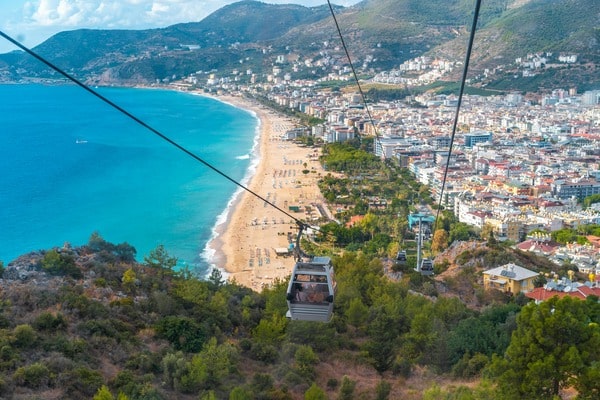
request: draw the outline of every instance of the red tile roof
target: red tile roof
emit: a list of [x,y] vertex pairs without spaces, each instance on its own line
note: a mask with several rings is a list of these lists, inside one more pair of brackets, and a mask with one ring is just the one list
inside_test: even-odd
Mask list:
[[555,296],[562,298],[568,296],[581,299],[583,300],[589,296],[594,295],[600,297],[600,287],[597,286],[593,287],[582,285],[568,292],[556,290],[548,290],[542,287],[535,288],[535,289],[529,292],[525,293],[526,297],[533,299],[539,302],[549,299]]

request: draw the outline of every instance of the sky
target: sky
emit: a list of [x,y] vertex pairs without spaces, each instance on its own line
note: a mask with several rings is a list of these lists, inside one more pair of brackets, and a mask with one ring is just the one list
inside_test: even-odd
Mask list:
[[[28,47],[34,47],[58,32],[83,28],[98,29],[135,29],[162,28],[176,23],[200,21],[211,13],[228,4],[236,2],[235,0],[0,0],[0,30]],[[278,4],[293,3],[308,6],[326,5],[328,0],[264,0],[265,3]],[[5,53],[18,48],[0,36],[0,53]],[[332,4],[348,6],[358,3],[359,0],[333,0]]]

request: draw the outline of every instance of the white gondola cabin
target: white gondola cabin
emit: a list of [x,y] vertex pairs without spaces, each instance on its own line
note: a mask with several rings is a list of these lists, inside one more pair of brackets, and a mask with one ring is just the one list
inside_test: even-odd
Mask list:
[[400,252],[399,250],[396,256],[396,261],[398,264],[405,265],[407,260],[406,250],[402,250]]
[[288,311],[286,316],[294,320],[312,321],[321,322],[329,322],[332,316],[335,291],[335,284],[333,266],[329,257],[314,257],[308,262],[298,261],[295,265],[290,280],[287,293],[287,297]]
[[432,275],[434,274],[433,267],[433,262],[432,260],[428,258],[424,258],[421,262],[421,266],[420,271],[422,275]]

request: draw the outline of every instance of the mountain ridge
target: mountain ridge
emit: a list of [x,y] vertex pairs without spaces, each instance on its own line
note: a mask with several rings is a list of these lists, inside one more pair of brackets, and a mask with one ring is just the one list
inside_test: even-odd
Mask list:
[[[83,29],[61,32],[34,48],[37,53],[52,60],[54,64],[92,83],[127,84],[145,83],[184,77],[199,71],[225,71],[244,69],[259,75],[269,74],[278,56],[294,54],[301,67],[296,76],[318,78],[332,72],[333,63],[338,67],[349,64],[340,47],[340,40],[328,6],[275,5],[249,0],[244,0],[223,7],[200,21],[177,24],[165,28],[142,30],[99,30]],[[473,13],[471,1],[463,0],[421,2],[416,0],[365,0],[351,7],[334,6],[334,11],[354,64],[363,65],[366,72],[392,69],[410,59],[423,55],[440,56],[459,62],[463,59]],[[515,58],[538,52],[570,52],[579,54],[583,61],[595,63],[600,59],[600,30],[594,25],[600,13],[594,11],[593,0],[493,0],[484,4],[481,10],[471,63],[473,69],[479,71],[514,62]],[[48,78],[55,74],[22,52],[0,54],[0,76],[5,80],[18,80],[24,78]],[[301,61],[324,58],[326,63],[318,68],[302,66]]]

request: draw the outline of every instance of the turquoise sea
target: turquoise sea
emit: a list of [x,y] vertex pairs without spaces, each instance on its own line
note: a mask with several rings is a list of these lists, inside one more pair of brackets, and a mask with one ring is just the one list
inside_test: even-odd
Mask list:
[[[232,183],[77,86],[0,85],[0,260],[7,264],[19,255],[35,250],[61,246],[66,242],[76,246],[86,244],[92,232],[97,232],[106,240],[115,244],[126,242],[135,246],[139,261],[160,243],[183,263],[204,273],[211,262],[206,245],[214,235],[217,222],[223,222],[234,195],[240,189]],[[212,99],[188,93],[158,89],[96,88],[100,93],[237,181],[246,182],[254,167],[253,156],[259,122],[254,114]]]

